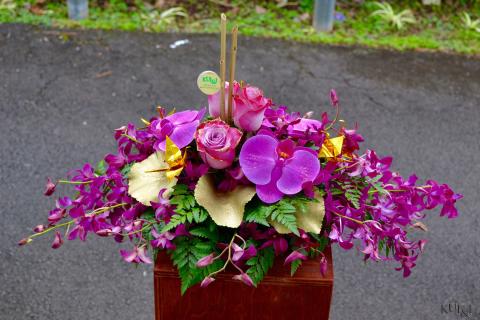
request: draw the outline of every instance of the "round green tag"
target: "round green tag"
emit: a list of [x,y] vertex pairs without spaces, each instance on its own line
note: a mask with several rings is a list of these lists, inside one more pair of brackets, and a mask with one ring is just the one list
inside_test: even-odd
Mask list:
[[208,95],[212,95],[216,93],[220,90],[221,85],[220,82],[220,78],[216,72],[212,71],[204,71],[198,76],[197,80],[197,84],[199,88],[204,94]]

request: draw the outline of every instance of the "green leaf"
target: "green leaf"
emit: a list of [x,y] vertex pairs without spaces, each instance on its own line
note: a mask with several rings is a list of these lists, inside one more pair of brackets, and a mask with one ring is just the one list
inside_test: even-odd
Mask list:
[[107,168],[107,166],[105,160],[101,159],[103,160],[99,161],[95,169],[95,174],[99,176],[101,176],[105,175]]
[[184,294],[187,289],[200,282],[210,273],[221,268],[223,262],[219,259],[209,266],[205,268],[198,268],[196,264],[198,260],[212,253],[216,253],[216,242],[212,241],[205,241],[199,238],[179,237],[173,240],[177,248],[171,251],[171,257],[173,264],[177,267],[181,281],[181,293]]
[[268,247],[258,251],[256,256],[249,259],[246,263],[250,268],[246,272],[251,278],[255,285],[256,286],[264,277],[268,271],[273,265],[275,256],[274,254],[274,250],[272,247]]
[[198,204],[195,199],[193,192],[189,190],[187,186],[182,184],[177,184],[174,188],[174,190],[170,199],[170,204],[175,205],[175,213],[171,218],[169,222],[160,232],[165,232],[173,229],[181,224],[190,223],[201,223],[206,221],[209,216],[205,209]]
[[360,206],[361,191],[357,190],[359,189],[350,188],[345,191],[345,196],[348,201],[354,206],[354,208],[358,209]]
[[383,187],[383,183],[379,181],[382,177],[382,175],[377,175],[377,176],[367,181],[374,189],[377,192],[383,195],[389,194],[388,193],[388,191]]
[[252,206],[248,204],[247,205],[245,211],[245,215],[244,217],[245,221],[250,222],[254,222],[268,227],[270,225],[267,220],[268,212],[269,211],[267,206],[261,204],[251,208]]
[[189,233],[195,236],[211,240],[211,241],[216,242],[218,241],[219,235],[218,229],[216,224],[212,222],[211,222],[207,225],[196,226],[194,227],[189,229]]
[[302,263],[302,260],[300,259],[296,259],[298,260],[294,260],[291,264],[291,276],[293,276]]
[[122,168],[121,173],[123,177],[126,177],[129,173],[131,169],[131,168],[134,164],[134,162],[131,163],[126,165]]
[[318,251],[323,252],[328,244],[329,242],[329,238],[324,236],[318,235],[320,234],[309,233],[310,236],[315,239],[315,240],[319,245],[317,248]]

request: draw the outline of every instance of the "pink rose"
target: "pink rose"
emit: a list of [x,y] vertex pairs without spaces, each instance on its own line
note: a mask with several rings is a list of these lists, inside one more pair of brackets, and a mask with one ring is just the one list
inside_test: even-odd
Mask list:
[[236,152],[235,150],[240,141],[242,134],[238,129],[231,127],[220,119],[216,119],[202,123],[199,127],[195,136],[197,144],[197,149],[204,162],[214,169],[223,169],[229,167],[234,161]]
[[[250,86],[242,87],[236,82],[234,82],[233,95],[234,95],[233,102],[233,119],[236,126],[247,131],[257,131],[260,127],[264,118],[264,113],[266,108],[272,105],[271,100],[263,96],[263,92],[259,88]],[[208,97],[209,109],[210,115],[214,117],[220,116],[220,92]],[[226,94],[226,100],[225,105],[228,105],[228,89],[229,85],[227,82],[225,90]]]

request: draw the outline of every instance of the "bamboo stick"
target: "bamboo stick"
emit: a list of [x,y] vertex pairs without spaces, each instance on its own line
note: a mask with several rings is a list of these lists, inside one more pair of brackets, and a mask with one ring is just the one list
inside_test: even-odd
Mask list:
[[220,74],[221,82],[220,95],[221,93],[220,102],[220,116],[222,120],[226,120],[225,107],[225,90],[226,68],[226,35],[227,37],[226,30],[226,16],[222,12],[221,17],[221,26],[220,24],[221,31],[221,43],[220,66]]
[[227,116],[227,120],[231,125],[233,121],[233,91],[235,75],[236,58],[237,48],[237,40],[238,26],[234,26],[232,30],[231,48],[230,57],[230,68],[229,72],[230,76],[229,84],[228,101]]

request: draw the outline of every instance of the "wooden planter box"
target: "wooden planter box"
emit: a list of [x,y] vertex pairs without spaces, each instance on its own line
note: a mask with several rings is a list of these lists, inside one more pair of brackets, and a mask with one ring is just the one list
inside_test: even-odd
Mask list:
[[262,319],[283,319],[296,320],[309,319],[328,320],[333,289],[333,267],[331,250],[328,246],[325,252],[328,260],[328,273],[325,278],[321,276],[319,260],[305,260],[293,278],[290,274],[290,267],[283,264],[283,258],[278,258],[273,267],[257,288],[251,288],[238,281],[232,279],[233,273],[228,271],[217,276],[217,280],[205,288],[195,287],[188,289],[183,297],[180,293],[180,279],[168,256],[163,252],[158,255],[155,265],[154,274],[155,308],[156,320],[205,319],[211,320]]

